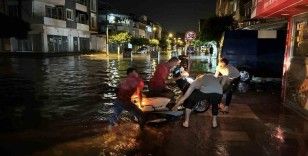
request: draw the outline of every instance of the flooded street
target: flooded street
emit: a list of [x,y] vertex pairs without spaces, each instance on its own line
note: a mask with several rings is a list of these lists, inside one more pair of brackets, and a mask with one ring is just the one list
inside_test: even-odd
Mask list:
[[[263,84],[254,85],[248,93],[236,93],[229,114],[219,114],[219,129],[211,129],[211,118],[210,111],[191,115],[191,128],[183,128],[181,118],[169,123],[147,125],[142,132],[137,125],[128,114],[123,113],[120,125],[111,132],[107,132],[105,118],[110,113],[109,109],[115,96],[115,89],[120,79],[124,77],[127,67],[134,66],[139,70],[143,79],[147,82],[154,71],[157,64],[170,58],[165,56],[160,59],[151,59],[147,56],[134,56],[133,59],[111,58],[107,59],[105,55],[85,55],[81,56],[56,57],[39,59],[25,58],[0,58],[0,91],[1,117],[0,150],[3,155],[291,155],[307,155],[308,143],[308,122],[282,106],[280,99],[280,87],[275,85]],[[193,58],[192,75],[209,71],[204,58]],[[180,93],[175,86],[173,91]]]
[[35,120],[39,124],[40,121],[55,121],[72,120],[76,123],[93,121],[94,120],[99,121],[103,120],[106,115],[108,108],[115,96],[114,90],[120,79],[124,77],[126,73],[126,68],[133,66],[137,68],[145,81],[148,81],[155,67],[160,60],[155,59],[151,59],[147,56],[137,56],[132,59],[124,59],[120,58],[106,59],[106,55],[86,55],[82,56],[77,56],[61,57],[38,59],[24,58],[19,58],[1,59],[3,66],[0,75],[2,107],[3,107],[2,118],[7,124],[2,127],[14,130],[32,125]]

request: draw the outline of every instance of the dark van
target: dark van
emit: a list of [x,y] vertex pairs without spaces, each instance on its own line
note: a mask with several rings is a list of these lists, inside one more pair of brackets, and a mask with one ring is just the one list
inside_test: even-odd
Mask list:
[[227,58],[231,64],[239,69],[241,73],[241,81],[247,81],[251,80],[252,76],[261,77],[282,78],[283,63],[285,48],[286,31],[266,30],[236,30],[234,31],[229,31],[225,32],[221,56]]

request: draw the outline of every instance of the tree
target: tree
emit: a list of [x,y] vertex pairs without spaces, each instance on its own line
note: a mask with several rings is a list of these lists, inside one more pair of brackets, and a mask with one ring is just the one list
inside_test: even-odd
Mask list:
[[149,45],[150,42],[149,39],[145,38],[140,38],[135,37],[131,38],[131,41],[130,41],[132,45],[137,46]]
[[195,46],[198,47],[203,46],[205,42],[204,42],[200,40],[195,40],[191,43]]
[[234,28],[234,20],[231,14],[228,16],[221,16],[223,17],[215,16],[210,18],[205,21],[202,29],[200,39],[202,40],[206,40],[210,41],[215,40],[218,44],[220,40],[224,31],[229,30],[233,30]]
[[150,45],[154,47],[158,46],[159,44],[159,40],[155,39],[151,39],[149,42]]
[[131,38],[131,35],[128,34],[128,32],[118,32],[114,34],[109,37],[109,41],[112,43],[114,43],[118,45],[118,54],[120,54],[120,47],[122,44],[130,42]]
[[164,37],[163,36],[159,42],[159,46],[162,50],[166,50],[166,49],[168,46],[167,39]]

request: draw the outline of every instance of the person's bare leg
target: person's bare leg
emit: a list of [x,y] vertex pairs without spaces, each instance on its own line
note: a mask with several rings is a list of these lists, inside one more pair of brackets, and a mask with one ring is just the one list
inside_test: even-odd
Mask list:
[[217,115],[213,115],[212,118],[212,127],[215,128],[218,126],[217,121]]
[[185,121],[183,123],[184,128],[185,127],[189,127],[189,123],[190,115],[192,111],[191,109],[187,109],[186,107],[185,112]]

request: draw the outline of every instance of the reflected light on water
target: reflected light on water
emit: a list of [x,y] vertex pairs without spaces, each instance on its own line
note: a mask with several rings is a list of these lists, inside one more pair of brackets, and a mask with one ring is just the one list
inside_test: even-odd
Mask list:
[[47,155],[51,153],[55,154],[66,155],[72,155],[71,151],[75,151],[79,155],[83,155],[88,153],[104,155],[124,155],[129,152],[133,151],[139,148],[140,144],[140,139],[138,139],[141,132],[138,124],[130,124],[132,123],[126,124],[125,123],[116,127],[114,127],[112,131],[107,133],[102,134],[98,134],[98,135],[94,137],[92,136],[79,139],[59,144],[54,147],[50,149],[33,154],[34,155]]
[[284,131],[279,125],[278,128],[277,126],[273,132],[272,137],[275,137],[280,143],[284,143],[285,142],[284,137],[285,139]]

